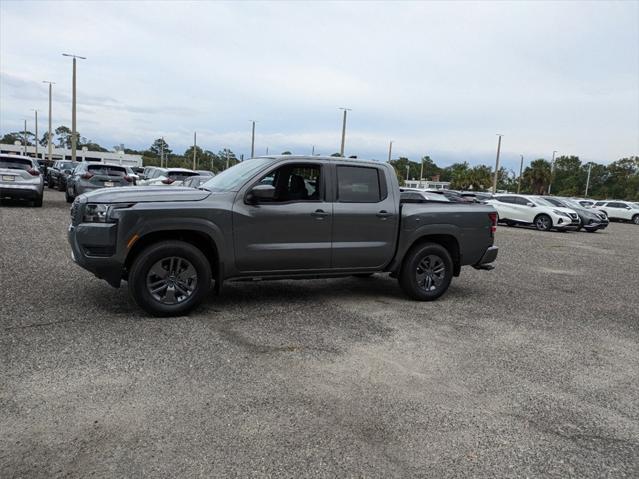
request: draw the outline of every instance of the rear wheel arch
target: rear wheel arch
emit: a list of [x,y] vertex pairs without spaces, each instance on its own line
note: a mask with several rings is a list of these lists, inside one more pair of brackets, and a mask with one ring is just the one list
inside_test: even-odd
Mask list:
[[184,241],[198,248],[207,257],[212,272],[213,278],[218,278],[220,265],[219,256],[219,251],[215,243],[214,239],[205,233],[195,230],[161,230],[159,231],[149,232],[135,241],[127,255],[125,262],[125,279],[133,263],[142,251],[152,245],[163,241],[172,240]]
[[[443,246],[449,253],[453,262],[453,266],[454,276],[459,276],[461,269],[461,256],[459,242],[454,235],[446,234],[427,234],[416,239],[406,251],[404,258],[406,258],[412,251],[426,243],[434,243]],[[403,264],[403,258],[402,260],[402,266]]]

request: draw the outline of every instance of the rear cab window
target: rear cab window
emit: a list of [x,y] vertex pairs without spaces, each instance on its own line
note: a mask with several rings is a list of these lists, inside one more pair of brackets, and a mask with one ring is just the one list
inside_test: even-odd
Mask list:
[[187,178],[193,176],[198,176],[198,174],[194,172],[174,171],[172,171],[168,173],[168,178],[169,178],[175,181],[185,180]]

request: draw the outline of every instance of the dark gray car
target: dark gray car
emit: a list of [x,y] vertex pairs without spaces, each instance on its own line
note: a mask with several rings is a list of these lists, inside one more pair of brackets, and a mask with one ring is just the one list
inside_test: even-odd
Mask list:
[[107,189],[80,195],[73,203],[68,236],[75,262],[116,287],[124,280],[128,281],[129,292],[140,307],[154,315],[167,316],[184,314],[201,302],[213,283],[219,292],[224,281],[293,278],[310,278],[352,275],[365,276],[378,272],[390,272],[410,298],[423,301],[434,300],[446,291],[453,277],[459,275],[463,265],[472,265],[479,269],[491,269],[498,250],[493,245],[497,214],[492,206],[478,204],[402,202],[395,172],[390,164],[340,158],[286,156],[254,158],[240,163],[212,178],[199,189],[176,187],[167,194],[167,188],[155,186]]
[[83,162],[78,165],[73,172],[67,179],[66,183],[65,195],[66,201],[70,203],[79,195],[96,189],[118,187],[132,186],[133,182],[133,178],[128,173],[127,167],[123,166]]
[[576,212],[580,220],[580,225],[576,230],[583,229],[588,232],[595,232],[601,229],[605,229],[609,223],[607,216],[603,213],[591,208],[584,208],[579,202],[565,198],[544,196],[543,198],[547,201],[556,206],[569,208]]

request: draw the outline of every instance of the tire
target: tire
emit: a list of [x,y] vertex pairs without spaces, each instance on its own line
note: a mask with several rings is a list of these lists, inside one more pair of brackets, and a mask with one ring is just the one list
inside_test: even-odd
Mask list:
[[47,186],[49,189],[53,189],[54,187],[54,185],[50,176],[49,177],[47,181]]
[[594,233],[598,231],[598,229],[594,228],[590,228],[592,229],[586,229],[586,232],[590,233]]
[[635,225],[639,225],[639,214],[637,214],[632,217],[632,221]]
[[504,221],[506,225],[510,227],[513,227],[517,224],[514,221],[506,220]]
[[67,187],[65,190],[65,199],[67,203],[71,203],[74,201],[75,197],[69,194],[68,189]]
[[41,195],[33,201],[33,206],[36,207],[42,207],[43,203],[43,195]]
[[449,286],[453,276],[453,261],[448,251],[441,245],[434,243],[423,243],[412,248],[407,254],[403,262],[402,269],[398,279],[401,288],[410,298],[421,301],[433,301],[445,293]]
[[58,191],[60,191],[61,192],[66,190],[66,185],[63,185],[61,181],[58,181],[56,186]]
[[549,215],[543,214],[539,214],[534,220],[534,224],[536,228],[540,231],[549,231],[553,227],[552,220]]
[[135,259],[129,273],[128,284],[129,292],[137,304],[149,314],[160,317],[177,316],[186,314],[199,304],[210,291],[212,275],[209,262],[201,250],[189,243],[175,240],[159,242],[146,247]]

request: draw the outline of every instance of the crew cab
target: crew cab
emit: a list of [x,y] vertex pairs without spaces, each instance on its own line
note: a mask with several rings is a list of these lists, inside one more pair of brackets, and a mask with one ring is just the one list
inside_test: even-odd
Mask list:
[[224,281],[332,277],[388,272],[397,279],[408,296],[421,301],[434,300],[443,294],[464,265],[490,270],[499,250],[493,245],[497,214],[491,205],[433,202],[423,199],[402,201],[394,169],[387,163],[339,158],[283,156],[247,159],[213,177],[198,189],[177,187],[167,194],[165,187],[153,186],[104,189],[80,195],[72,204],[68,236],[74,262],[116,287],[127,280],[130,293],[138,305],[151,314],[161,316],[183,315],[200,303],[213,284],[219,293]]

